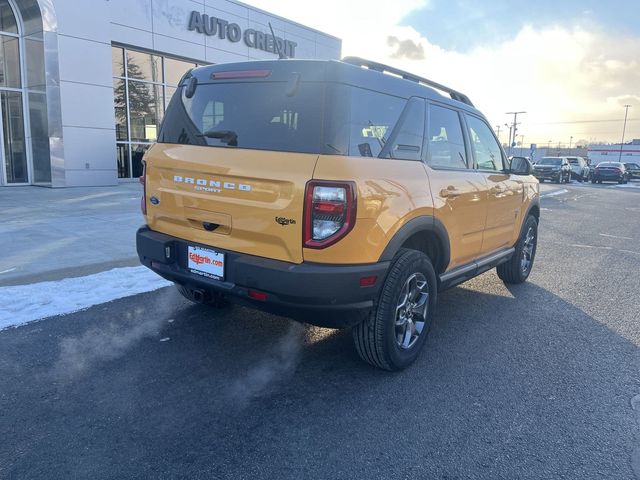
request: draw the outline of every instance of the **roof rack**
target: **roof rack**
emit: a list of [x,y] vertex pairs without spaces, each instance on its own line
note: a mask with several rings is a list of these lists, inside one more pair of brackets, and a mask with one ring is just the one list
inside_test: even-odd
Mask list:
[[376,62],[367,60],[359,57],[350,56],[342,59],[342,62],[357,66],[364,66],[371,70],[374,70],[382,73],[387,72],[399,76],[404,79],[429,86],[449,94],[452,99],[459,101],[473,107],[473,105],[469,98],[464,94],[438,83],[430,80],[390,66]]

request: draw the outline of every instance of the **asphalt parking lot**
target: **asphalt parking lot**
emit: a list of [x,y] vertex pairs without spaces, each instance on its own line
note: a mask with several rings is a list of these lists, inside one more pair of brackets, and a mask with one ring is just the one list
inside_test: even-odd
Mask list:
[[0,478],[193,478],[375,478],[508,479],[523,478],[630,479],[640,475],[640,187],[572,184],[545,188],[562,192],[544,197],[537,259],[528,283],[507,288],[492,271],[440,295],[437,319],[422,356],[411,368],[399,373],[380,372],[361,362],[352,347],[350,333],[304,326],[237,306],[219,310],[187,303],[170,287],[0,332]]

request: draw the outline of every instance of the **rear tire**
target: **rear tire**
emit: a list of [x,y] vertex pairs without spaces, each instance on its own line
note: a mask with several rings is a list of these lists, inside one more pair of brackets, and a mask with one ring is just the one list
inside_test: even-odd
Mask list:
[[404,369],[416,360],[424,344],[434,318],[437,294],[436,274],[430,259],[423,253],[415,250],[401,249],[394,258],[381,288],[377,305],[368,319],[353,327],[352,334],[357,352],[364,361],[376,367],[391,371]]
[[526,218],[521,235],[516,245],[515,251],[510,260],[497,266],[496,270],[499,277],[504,282],[508,284],[519,284],[524,282],[528,277],[532,269],[537,248],[537,233],[538,223],[535,217],[531,215]]

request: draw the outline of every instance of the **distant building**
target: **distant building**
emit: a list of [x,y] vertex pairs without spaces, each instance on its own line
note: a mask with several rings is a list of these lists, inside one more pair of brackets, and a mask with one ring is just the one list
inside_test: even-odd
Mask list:
[[[587,148],[563,148],[542,146],[538,146],[534,144],[528,145],[530,146],[512,148],[510,155],[529,157],[534,162],[546,156],[577,156],[585,158],[588,157]],[[509,152],[508,147],[505,147],[505,152]]]
[[637,163],[640,164],[640,139],[635,139],[630,143],[626,143],[622,145],[618,144],[612,144],[590,145],[588,148],[588,156],[591,160],[591,164],[597,164],[606,161],[616,161]]

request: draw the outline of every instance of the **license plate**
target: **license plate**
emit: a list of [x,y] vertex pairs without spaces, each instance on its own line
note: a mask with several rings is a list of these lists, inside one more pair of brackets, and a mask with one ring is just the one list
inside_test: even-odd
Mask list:
[[224,280],[224,266],[225,260],[224,253],[218,252],[210,249],[194,246],[188,246],[188,261],[187,266],[190,272],[199,275],[218,280]]

